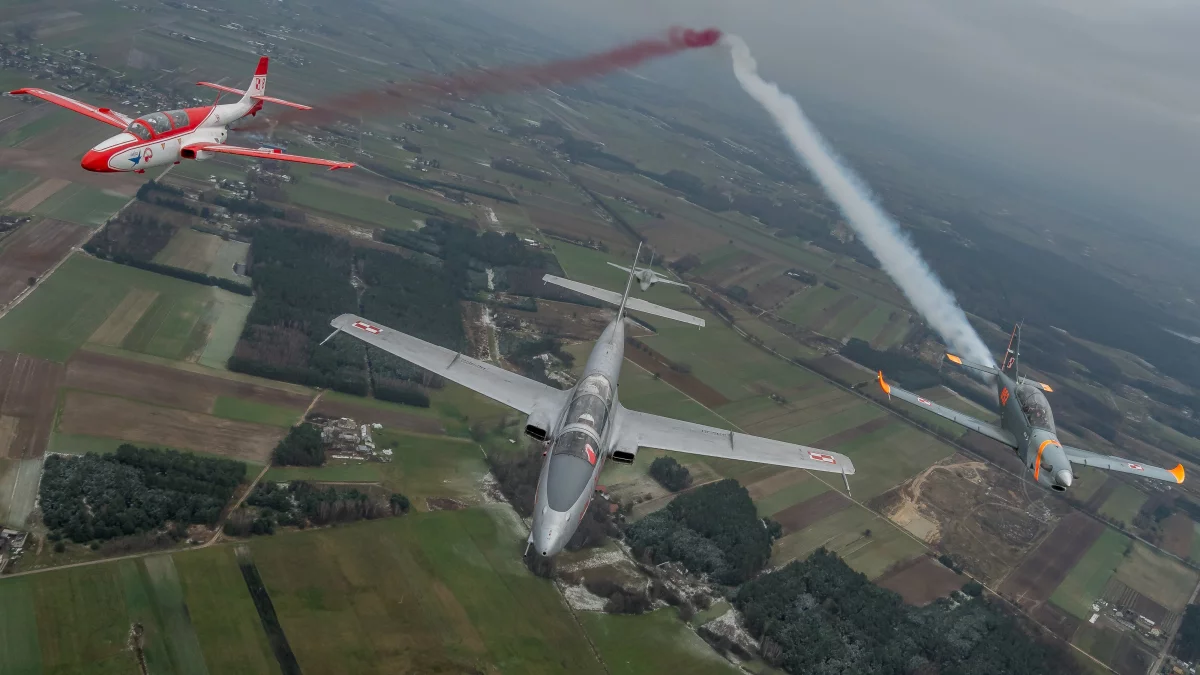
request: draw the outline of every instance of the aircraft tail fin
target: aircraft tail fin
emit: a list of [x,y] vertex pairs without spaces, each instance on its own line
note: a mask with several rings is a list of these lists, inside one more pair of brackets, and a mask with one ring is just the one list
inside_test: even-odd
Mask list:
[[1017,371],[1019,358],[1020,324],[1015,324],[1005,353],[1000,363],[1000,371],[1015,380],[1018,379]]
[[629,283],[623,295],[615,292],[547,274],[543,278],[544,282],[553,284],[605,302],[618,306],[622,314],[627,310],[637,311],[701,327],[705,325],[705,320],[685,313],[648,302],[635,297],[629,297]]
[[638,259],[640,255],[640,250],[642,245],[639,241],[638,249],[635,253],[635,258],[633,264],[629,270],[629,274],[627,279],[627,283],[619,305],[618,314],[618,319],[624,316],[630,292],[633,286],[633,282],[636,274]]
[[254,99],[262,98],[265,94],[269,60],[268,56],[261,56],[257,66],[251,84],[244,92],[241,102],[251,104],[255,102]]
[[[267,102],[303,110],[312,110],[309,106],[265,95],[266,83],[269,61],[269,57],[261,55],[253,78],[249,88],[243,92],[242,103],[253,106],[255,111],[260,108],[263,102]],[[231,92],[238,92],[239,90],[221,87],[213,87]],[[199,83],[208,86],[213,86],[206,83]]]

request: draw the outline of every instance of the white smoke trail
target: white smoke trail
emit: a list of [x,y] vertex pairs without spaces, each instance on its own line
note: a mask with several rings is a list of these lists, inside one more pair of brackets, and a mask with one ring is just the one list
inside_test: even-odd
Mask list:
[[909,238],[876,202],[864,181],[845,165],[803,113],[797,101],[774,84],[763,80],[757,73],[757,64],[744,41],[732,34],[723,38],[732,51],[735,75],[743,88],[770,113],[795,151],[835,202],[868,249],[876,256],[885,272],[896,282],[914,307],[955,351],[978,362],[993,365],[994,360],[949,291],[945,289]]

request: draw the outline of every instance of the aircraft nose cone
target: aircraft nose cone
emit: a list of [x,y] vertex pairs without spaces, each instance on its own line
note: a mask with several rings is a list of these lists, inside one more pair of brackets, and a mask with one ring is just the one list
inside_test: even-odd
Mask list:
[[111,170],[108,165],[108,158],[106,154],[92,150],[84,154],[80,165],[86,170],[96,172],[110,172]]
[[566,544],[564,537],[567,533],[566,520],[567,514],[558,512],[546,507],[539,518],[535,520],[533,531],[533,546],[539,556],[550,557],[556,555]]
[[1067,469],[1061,469],[1055,475],[1055,479],[1058,485],[1065,487],[1071,486],[1073,477],[1071,470]]

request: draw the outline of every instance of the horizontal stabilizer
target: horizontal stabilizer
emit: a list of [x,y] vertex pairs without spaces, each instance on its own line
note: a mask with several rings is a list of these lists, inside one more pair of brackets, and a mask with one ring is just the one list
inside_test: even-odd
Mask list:
[[965,360],[955,354],[946,353],[946,358],[950,361],[966,368],[994,375],[999,372],[997,368]]
[[302,110],[312,110],[311,106],[296,103],[273,97],[265,96],[252,96],[253,99],[286,106]]
[[[636,298],[631,297],[626,299],[625,305],[628,309],[678,321],[704,328],[705,323],[703,319]],[[622,294],[547,274],[543,278],[544,282],[553,284],[608,303],[620,307],[622,300]]]
[[203,86],[229,93],[240,95],[244,95],[246,91],[214,83],[203,81],[195,83],[199,86]]

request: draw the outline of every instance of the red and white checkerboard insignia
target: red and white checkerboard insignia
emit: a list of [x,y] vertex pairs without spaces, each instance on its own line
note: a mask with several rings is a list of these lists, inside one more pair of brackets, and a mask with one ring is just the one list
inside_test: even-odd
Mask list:
[[820,453],[809,451],[808,454],[812,460],[820,461],[833,464],[836,464],[836,459],[832,455],[824,453]]
[[918,397],[917,399],[919,403],[920,403],[927,406],[932,406],[931,402],[923,398]]
[[370,324],[360,321],[358,321],[351,325],[356,328],[372,334],[378,334],[382,331],[380,328]]
[[597,458],[596,453],[590,444],[585,444],[585,450],[587,454],[588,460],[590,464],[595,465]]
[[1132,463],[1131,463],[1127,465],[1130,467],[1129,468],[1139,471],[1144,471],[1144,468],[1140,465]]

